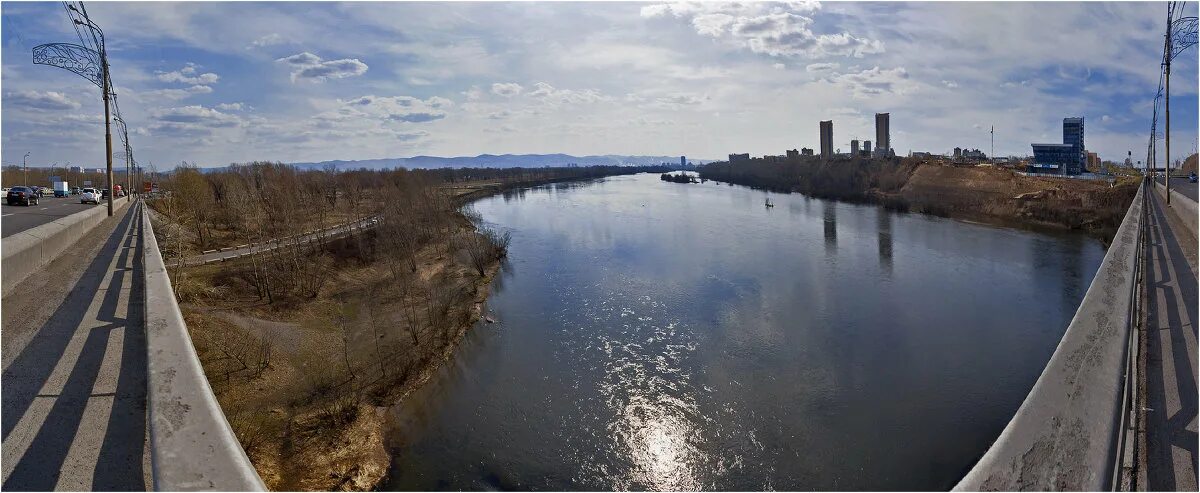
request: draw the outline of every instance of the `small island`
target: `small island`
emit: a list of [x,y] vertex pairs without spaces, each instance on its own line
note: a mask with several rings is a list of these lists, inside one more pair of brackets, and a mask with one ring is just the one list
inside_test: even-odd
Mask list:
[[660,175],[660,180],[675,183],[699,183],[695,176],[684,173],[675,174],[673,175],[669,173],[664,173]]

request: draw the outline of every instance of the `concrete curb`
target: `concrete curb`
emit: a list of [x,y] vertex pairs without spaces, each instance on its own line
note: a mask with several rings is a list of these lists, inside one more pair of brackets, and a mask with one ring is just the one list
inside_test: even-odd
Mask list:
[[1145,218],[1143,198],[1147,188],[1144,184],[1139,190],[1075,315],[1050,360],[1027,397],[998,438],[974,467],[955,487],[955,491],[1037,490],[1042,491],[1111,491],[1117,455],[1121,447],[1122,419],[1126,399],[1125,385],[1132,316],[1136,296],[1139,246]]
[[[1168,209],[1172,211],[1188,229],[1194,237],[1200,236],[1197,229],[1200,229],[1200,217],[1198,213],[1197,203],[1173,189],[1170,191],[1171,203]],[[1155,188],[1157,195],[1165,201],[1166,197],[1165,188],[1156,181]]]
[[[107,218],[107,207],[102,204],[10,236],[2,240],[2,259],[0,263],[4,278],[3,295],[7,295],[25,279],[51,262]],[[125,200],[114,200],[114,218],[130,202]]]
[[141,237],[144,247],[145,315],[148,359],[147,400],[153,486],[156,491],[266,491],[265,487],[230,427],[206,379],[172,290],[171,283],[156,240],[148,214],[143,213]]

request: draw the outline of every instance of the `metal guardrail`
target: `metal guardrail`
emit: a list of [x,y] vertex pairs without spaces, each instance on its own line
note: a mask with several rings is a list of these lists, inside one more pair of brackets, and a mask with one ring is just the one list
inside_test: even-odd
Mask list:
[[1139,285],[1145,236],[1148,186],[1143,182],[1075,315],[1045,369],[1012,419],[980,460],[955,487],[955,491],[1040,490],[1110,490],[1118,486],[1126,456],[1127,430],[1137,415],[1131,412],[1136,392],[1135,332],[1139,317]]
[[172,289],[168,273],[156,240],[148,214],[143,205],[139,211],[144,254],[145,314],[148,360],[147,400],[153,486],[156,491],[266,491],[265,487],[230,427],[212,391],[196,354]]

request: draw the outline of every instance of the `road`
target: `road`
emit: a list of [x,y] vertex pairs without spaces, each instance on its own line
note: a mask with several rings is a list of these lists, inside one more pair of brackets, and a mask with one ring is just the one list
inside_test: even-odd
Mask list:
[[[6,237],[26,230],[96,206],[89,204],[80,204],[77,196],[58,198],[48,196],[40,199],[40,204],[36,206],[7,205],[7,201],[3,202],[0,224],[0,237]],[[100,206],[104,206],[103,201]]]
[[14,293],[3,298],[2,376],[2,451],[3,491],[93,490],[149,490],[151,474],[147,441],[146,391],[147,359],[143,314],[144,286],[138,207],[133,205],[117,216],[104,221]]
[[1197,491],[1197,406],[1197,313],[1196,240],[1173,214],[1165,214],[1163,201],[1154,192],[1150,223],[1149,267],[1146,280],[1148,288],[1147,353],[1145,382],[1147,394],[1146,415],[1146,476],[1148,484],[1141,488],[1151,491]]
[[[1176,177],[1172,177],[1170,183],[1170,188],[1190,198],[1194,201],[1197,201],[1198,191],[1200,188],[1200,184],[1190,183],[1186,178]],[[1162,183],[1162,179],[1160,177],[1157,182]]]

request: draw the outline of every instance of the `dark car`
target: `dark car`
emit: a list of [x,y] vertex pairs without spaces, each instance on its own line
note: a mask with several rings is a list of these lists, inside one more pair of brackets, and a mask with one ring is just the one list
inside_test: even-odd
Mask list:
[[1198,181],[1198,177],[1196,172],[1190,172],[1188,176],[1188,181],[1191,183],[1197,183]]
[[20,204],[25,206],[36,205],[39,203],[39,198],[36,192],[31,187],[17,186],[11,188],[8,192],[6,199],[8,205]]
[[101,198],[108,198],[110,194],[110,190],[108,189],[102,189],[101,192]]

